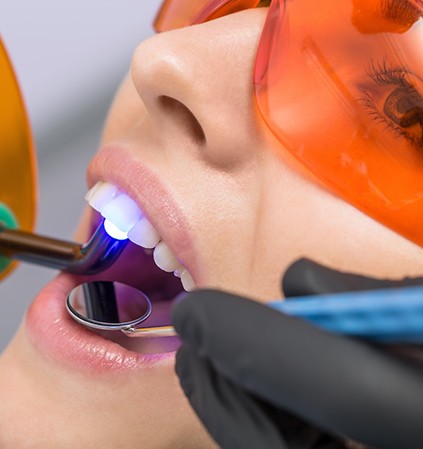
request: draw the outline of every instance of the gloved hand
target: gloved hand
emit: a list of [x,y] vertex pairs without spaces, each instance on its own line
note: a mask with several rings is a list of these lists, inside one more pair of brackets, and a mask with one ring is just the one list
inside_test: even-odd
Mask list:
[[[343,442],[348,438],[379,449],[415,449],[423,447],[423,369],[412,361],[389,353],[384,348],[325,332],[297,318],[284,315],[252,300],[222,292],[206,290],[193,292],[176,304],[173,311],[173,323],[183,342],[177,356],[176,369],[182,387],[192,406],[214,438],[223,449],[263,449],[267,448],[330,449],[349,447]],[[301,269],[311,280],[320,278],[309,272],[323,270],[328,290],[320,285],[319,294],[331,291],[331,272],[337,286],[335,291],[341,291],[343,283],[348,290],[359,289],[360,282],[367,283],[364,288],[387,288],[386,282],[336,272],[307,261],[301,261],[288,271],[283,282],[285,286],[290,283],[287,276],[301,277]],[[408,280],[415,285],[420,280]]]

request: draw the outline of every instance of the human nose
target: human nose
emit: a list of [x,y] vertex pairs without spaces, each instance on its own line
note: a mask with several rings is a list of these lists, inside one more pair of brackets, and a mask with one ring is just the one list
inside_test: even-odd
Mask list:
[[244,142],[251,146],[252,134],[256,128],[256,116],[253,92],[253,75],[255,56],[266,14],[267,8],[244,11],[199,25],[180,29],[156,35],[141,44],[134,53],[131,69],[132,80],[138,94],[145,106],[151,121],[161,139],[170,144],[180,141],[189,142],[198,148],[203,147],[202,156],[210,158],[214,163],[225,164],[239,158]]

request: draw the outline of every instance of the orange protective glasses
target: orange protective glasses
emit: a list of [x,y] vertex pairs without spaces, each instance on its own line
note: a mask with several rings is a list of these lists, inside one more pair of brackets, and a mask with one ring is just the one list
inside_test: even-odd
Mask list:
[[164,2],[155,22],[156,30],[160,32],[200,23],[249,8],[270,6],[256,57],[254,81],[257,104],[265,122],[286,149],[292,153],[328,187],[344,199],[377,220],[423,247],[423,0],[292,0],[261,1],[257,0],[169,0]]

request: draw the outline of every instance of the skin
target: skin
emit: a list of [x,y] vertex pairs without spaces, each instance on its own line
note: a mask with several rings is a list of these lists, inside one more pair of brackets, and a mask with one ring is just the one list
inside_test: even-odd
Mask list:
[[[373,276],[393,278],[423,273],[423,254],[420,248],[339,199],[323,187],[291,156],[260,122],[253,98],[252,74],[256,50],[267,11],[263,8],[239,13],[201,25],[157,35],[140,44],[134,54],[130,73],[118,92],[105,125],[102,143],[118,142],[134,146],[138,157],[164,179],[188,218],[195,242],[198,271],[197,285],[225,289],[262,300],[280,297],[280,275],[290,263],[302,255],[332,267]],[[135,447],[199,449],[216,447],[191,410],[180,389],[171,364],[127,376],[125,382],[119,382],[119,376],[88,376],[45,357],[31,344],[23,325],[0,360],[0,446],[6,448],[115,448],[131,444]]]

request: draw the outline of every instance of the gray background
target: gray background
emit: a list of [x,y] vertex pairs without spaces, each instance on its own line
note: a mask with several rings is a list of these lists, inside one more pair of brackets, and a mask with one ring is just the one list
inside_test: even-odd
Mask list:
[[[37,148],[39,171],[39,205],[36,232],[70,240],[84,205],[86,166],[97,148],[103,121],[116,88],[129,67],[131,55],[137,44],[153,32],[151,24],[161,0],[88,0],[59,1],[55,0],[9,0],[0,2],[0,32],[16,70],[30,118]],[[22,264],[15,272],[0,284],[0,352],[7,345],[20,323],[30,302],[43,285],[55,274],[52,270]]]

